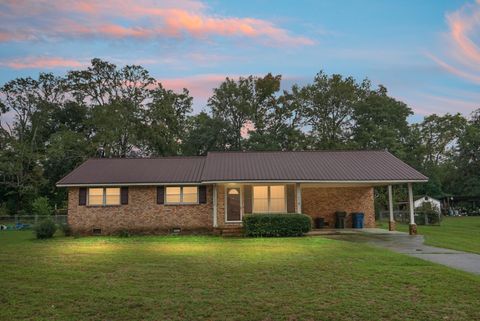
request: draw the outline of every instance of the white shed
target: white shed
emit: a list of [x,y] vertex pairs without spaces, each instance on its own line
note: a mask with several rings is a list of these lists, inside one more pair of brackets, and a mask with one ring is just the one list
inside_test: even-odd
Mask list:
[[442,203],[438,200],[434,198],[427,196],[425,196],[415,200],[414,205],[415,208],[421,207],[424,203],[430,203],[432,207],[433,208],[437,210],[440,214],[441,204]]

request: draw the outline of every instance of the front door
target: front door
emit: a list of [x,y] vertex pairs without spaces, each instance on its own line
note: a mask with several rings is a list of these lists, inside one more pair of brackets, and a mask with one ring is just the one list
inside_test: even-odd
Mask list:
[[241,191],[240,187],[235,187],[233,188],[229,187],[226,192],[227,198],[226,202],[227,204],[227,210],[226,221],[229,222],[240,222],[242,218],[241,217]]

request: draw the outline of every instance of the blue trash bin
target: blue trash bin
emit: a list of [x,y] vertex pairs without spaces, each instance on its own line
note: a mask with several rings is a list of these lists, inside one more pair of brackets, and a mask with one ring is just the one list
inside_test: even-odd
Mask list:
[[364,226],[364,213],[358,212],[356,213],[352,213],[352,227],[355,228],[363,228]]

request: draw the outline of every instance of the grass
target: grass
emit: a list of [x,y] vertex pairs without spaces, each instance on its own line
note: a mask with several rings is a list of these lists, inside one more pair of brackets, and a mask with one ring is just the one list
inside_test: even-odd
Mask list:
[[49,240],[34,240],[31,232],[0,231],[1,310],[0,320],[373,320],[478,320],[480,313],[478,298],[480,291],[480,277],[367,245],[315,237],[263,239],[224,239],[216,237],[163,237],[159,236],[126,238],[104,237],[67,238],[59,237]]
[[[474,216],[470,217],[445,217],[442,221],[440,226],[417,226],[418,233],[425,236],[425,244],[435,246],[447,248],[480,254],[480,216]],[[408,225],[404,224],[397,224],[397,230],[401,231],[408,232]],[[388,229],[388,223],[381,223],[380,227]]]

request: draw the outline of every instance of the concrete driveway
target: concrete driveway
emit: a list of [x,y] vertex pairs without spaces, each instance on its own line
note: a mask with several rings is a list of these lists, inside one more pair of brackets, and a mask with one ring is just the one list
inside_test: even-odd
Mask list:
[[388,249],[393,251],[433,262],[464,271],[480,275],[480,255],[471,253],[430,246],[424,245],[424,239],[422,235],[411,236],[406,233],[400,232],[391,232],[381,229],[363,229],[361,233],[337,235],[332,235],[327,237],[349,241],[362,242]]

